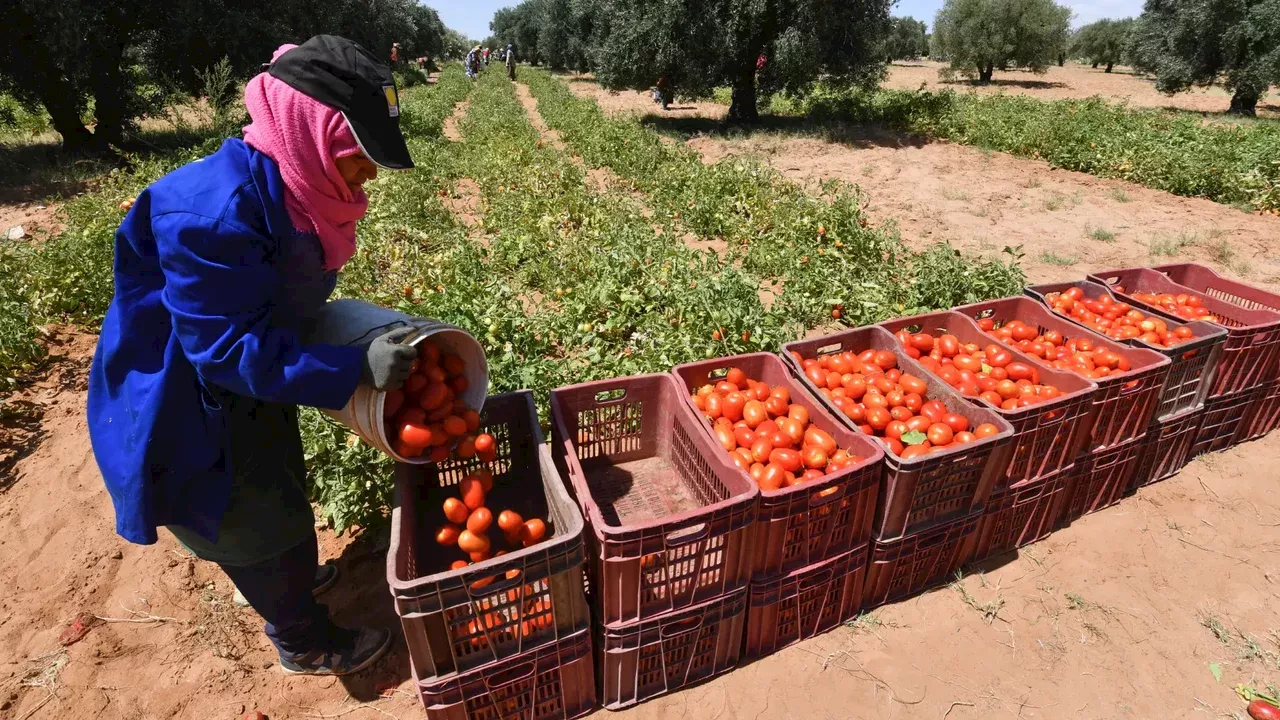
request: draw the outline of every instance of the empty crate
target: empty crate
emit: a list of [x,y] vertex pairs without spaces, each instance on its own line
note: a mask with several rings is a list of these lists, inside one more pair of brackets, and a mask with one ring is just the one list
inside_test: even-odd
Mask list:
[[683,391],[671,374],[654,374],[576,385],[551,391],[551,410],[555,448],[587,520],[590,550],[588,582],[596,622],[608,626],[638,622],[714,599],[744,587],[750,578],[751,558],[748,531],[756,517],[757,487],[726,460],[684,402]]

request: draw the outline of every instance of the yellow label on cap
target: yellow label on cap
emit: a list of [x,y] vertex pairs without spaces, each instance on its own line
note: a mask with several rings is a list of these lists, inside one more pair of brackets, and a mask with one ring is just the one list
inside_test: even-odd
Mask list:
[[390,117],[398,117],[399,112],[398,107],[398,98],[395,86],[384,86],[384,93],[388,104]]

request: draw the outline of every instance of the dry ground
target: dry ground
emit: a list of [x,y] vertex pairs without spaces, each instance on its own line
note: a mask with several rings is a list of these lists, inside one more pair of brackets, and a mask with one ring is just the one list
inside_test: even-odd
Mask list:
[[[1005,556],[947,587],[875,611],[855,623],[743,667],[716,680],[619,714],[622,718],[943,718],[1217,718],[1243,715],[1233,686],[1280,684],[1280,523],[1270,522],[1280,511],[1279,434],[1196,461],[1177,475],[1015,554]],[[0,429],[0,592],[0,717],[6,720],[186,718],[233,719],[255,707],[275,718],[421,718],[402,645],[373,670],[348,681],[282,678],[253,612],[228,607],[232,587],[216,568],[186,556],[168,535],[149,547],[131,546],[114,535],[110,502],[89,449],[84,417],[85,375],[94,337],[55,328],[50,349],[60,357],[49,376],[5,400],[15,414]],[[837,176],[858,182],[868,194],[873,221],[898,223],[909,243],[944,237],[971,249],[1023,244],[1033,280],[1077,277],[1087,269],[1149,261],[1153,243],[1185,234],[1181,257],[1198,258],[1227,240],[1218,267],[1260,283],[1277,280],[1277,222],[1206,201],[1191,200],[948,144],[911,145],[884,138],[826,140],[759,135],[740,142],[697,137],[691,143],[709,159],[742,152],[762,154],[788,175],[805,181]],[[396,623],[384,579],[385,538],[353,542],[321,529],[322,555],[339,563],[344,579],[326,600],[341,623]],[[653,108],[643,96],[608,96],[581,82],[574,86],[612,108],[643,112]],[[63,649],[58,636],[81,613],[102,617],[82,640]],[[1036,259],[1048,253],[1076,259],[1071,267]],[[1083,237],[1097,227],[1116,234],[1110,242]],[[710,106],[676,113],[719,112]]]

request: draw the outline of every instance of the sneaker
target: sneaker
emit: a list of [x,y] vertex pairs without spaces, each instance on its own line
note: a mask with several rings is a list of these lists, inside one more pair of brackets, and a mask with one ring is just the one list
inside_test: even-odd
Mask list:
[[[339,571],[336,565],[330,564],[324,564],[317,567],[313,588],[313,595],[318,596],[332,587],[336,582],[339,576]],[[232,599],[235,606],[242,607],[249,607],[249,603],[237,588]]]
[[280,657],[280,663],[283,673],[291,675],[319,675],[342,676],[358,673],[370,667],[386,654],[392,643],[392,635],[387,629],[363,628],[356,630],[334,628],[332,648],[313,651],[293,658]]

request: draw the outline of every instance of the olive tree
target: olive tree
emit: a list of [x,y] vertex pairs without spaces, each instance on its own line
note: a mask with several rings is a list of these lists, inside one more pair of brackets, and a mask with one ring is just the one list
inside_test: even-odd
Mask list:
[[899,60],[915,59],[929,53],[929,45],[927,37],[927,27],[923,21],[918,21],[909,16],[903,18],[895,17],[891,19],[891,27],[886,41],[885,54],[890,61]]
[[1067,42],[1071,10],[1050,0],[947,0],[935,17],[933,39],[939,53],[948,59],[950,66],[947,71],[977,78],[983,84],[991,81],[995,70],[1022,67],[1041,74],[1056,61]]
[[1257,102],[1272,84],[1280,84],[1280,0],[1147,0],[1142,14],[1135,24],[1129,49],[1134,66],[1155,76],[1157,90],[1168,93],[1180,92],[1194,86],[1208,86],[1218,83],[1233,92],[1228,112],[1255,116]]
[[1079,29],[1074,37],[1071,50],[1074,55],[1091,64],[1095,68],[1103,64],[1106,73],[1111,73],[1115,65],[1125,60],[1134,23],[1132,17],[1118,20],[1104,19],[1086,25]]
[[797,94],[807,91],[819,77],[832,86],[875,86],[884,75],[883,45],[888,32],[890,0],[597,0],[598,16],[608,18],[609,28],[600,34],[594,54],[597,78],[609,89],[646,89],[661,80],[675,94],[707,97],[716,87],[731,86],[730,120],[748,122],[758,119],[757,95],[781,92]]

